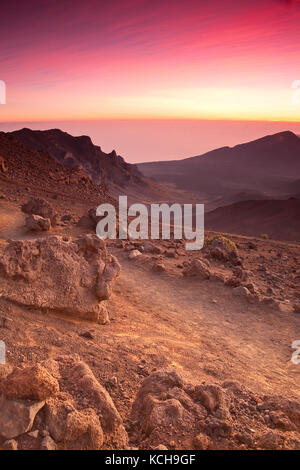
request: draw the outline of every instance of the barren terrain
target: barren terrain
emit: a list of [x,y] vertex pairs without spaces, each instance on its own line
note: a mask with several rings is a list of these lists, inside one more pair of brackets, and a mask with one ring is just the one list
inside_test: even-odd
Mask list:
[[[216,276],[206,280],[181,275],[186,262],[204,254],[186,252],[183,245],[170,241],[159,242],[160,254],[150,255],[142,254],[135,259],[129,259],[128,255],[135,246],[125,245],[121,247],[120,242],[109,242],[109,249],[118,259],[121,265],[121,273],[115,285],[109,304],[110,324],[100,325],[66,315],[46,313],[38,309],[27,308],[0,298],[1,323],[0,338],[6,342],[8,363],[17,366],[35,363],[61,355],[77,353],[91,368],[97,379],[107,388],[131,435],[130,408],[143,380],[155,370],[174,368],[189,382],[195,385],[204,381],[220,384],[226,381],[235,381],[256,394],[280,395],[286,399],[299,400],[300,368],[291,362],[291,343],[300,337],[300,316],[292,308],[299,294],[299,245],[232,235],[231,240],[236,243],[245,269],[250,271],[257,295],[276,299],[276,304],[260,301],[249,302],[246,298],[233,295],[233,288],[223,281],[231,276],[232,269],[220,261],[210,261]],[[0,201],[0,242],[2,252],[9,239],[25,239],[50,235],[33,235],[24,228],[25,216],[20,209],[20,201],[11,196]],[[76,226],[75,222],[85,211],[84,204],[73,204],[64,211],[72,214],[74,221],[60,224],[52,229],[51,235],[78,236],[86,230]],[[160,441],[169,448],[185,448],[191,446],[190,440],[183,442],[176,436],[161,435]],[[134,434],[131,445],[143,447],[146,443]],[[164,271],[156,272],[152,267],[153,263],[163,263]],[[62,207],[57,204],[57,211],[63,216]]]

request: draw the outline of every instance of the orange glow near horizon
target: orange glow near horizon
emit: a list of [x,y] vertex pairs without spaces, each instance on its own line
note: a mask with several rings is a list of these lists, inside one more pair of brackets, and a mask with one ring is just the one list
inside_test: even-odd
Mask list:
[[254,0],[247,2],[213,0],[209,3],[187,0],[184,4],[176,0],[156,3],[140,0],[113,1],[109,6],[93,0],[86,2],[64,0],[46,3],[31,0],[28,5],[18,3],[19,19],[14,17],[14,0],[4,7],[0,20],[1,58],[1,79],[7,83],[7,105],[0,105],[0,122],[114,119],[185,119],[300,122],[300,102],[293,102],[292,82],[300,78],[299,58],[300,3],[296,1]]

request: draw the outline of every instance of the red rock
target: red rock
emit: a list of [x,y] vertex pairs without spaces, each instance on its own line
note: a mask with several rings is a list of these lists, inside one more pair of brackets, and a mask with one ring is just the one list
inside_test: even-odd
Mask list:
[[57,380],[49,374],[47,370],[42,366],[38,364],[33,366],[22,368],[24,369],[17,368],[3,381],[1,382],[0,391],[9,399],[24,399],[41,401],[58,393],[59,389],[59,385]]

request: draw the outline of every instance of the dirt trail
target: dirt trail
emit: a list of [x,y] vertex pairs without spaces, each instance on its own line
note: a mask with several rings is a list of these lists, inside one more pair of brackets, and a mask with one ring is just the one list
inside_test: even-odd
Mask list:
[[21,236],[23,234],[24,228],[23,230],[24,225],[25,215],[21,211],[17,209],[15,204],[10,202],[1,201],[0,208],[0,239],[7,239]]
[[130,330],[123,333],[137,342],[141,342],[148,348],[155,350],[159,348],[167,355],[169,362],[181,368],[191,381],[203,380],[205,375],[220,380],[234,379],[250,386],[252,390],[300,395],[300,368],[291,363],[291,342],[300,336],[300,318],[294,315],[248,304],[246,300],[233,297],[231,289],[215,282],[172,278],[167,275],[159,275],[137,267],[132,262],[122,259],[122,274],[118,284],[122,296],[114,295],[115,309],[123,308],[131,322]]

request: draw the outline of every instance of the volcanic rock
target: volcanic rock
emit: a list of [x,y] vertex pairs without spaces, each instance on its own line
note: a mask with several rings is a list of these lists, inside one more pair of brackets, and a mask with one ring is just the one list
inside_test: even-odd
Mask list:
[[24,367],[23,369],[17,368],[4,380],[0,383],[0,391],[7,399],[22,399],[42,401],[58,393],[59,389],[59,385],[56,379],[50,375],[44,367],[38,364],[38,365]]
[[0,436],[6,439],[11,439],[31,430],[35,416],[45,403],[44,401],[12,400],[7,399],[3,394],[0,398]]
[[111,294],[113,282],[119,273],[120,267],[116,259],[107,252],[104,242],[95,235],[87,235],[76,239],[68,239],[56,236],[40,240],[28,240],[12,241],[5,249],[0,264],[1,293],[3,297],[20,304],[64,313],[103,323],[107,322],[107,311],[100,301],[108,299]]
[[40,198],[35,198],[37,199],[33,199],[29,200],[26,204],[21,205],[21,210],[25,213],[30,215],[32,214],[40,216],[46,219],[50,219],[52,226],[55,226],[57,223],[57,214],[55,210],[53,208],[50,203],[45,200]]
[[196,277],[202,280],[209,279],[210,275],[210,266],[208,260],[193,259],[185,268],[183,272],[183,275],[187,277]]
[[43,231],[49,231],[51,228],[51,223],[49,218],[46,219],[40,216],[34,214],[30,214],[26,219],[25,226],[31,231],[38,231],[36,232]]

